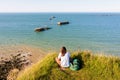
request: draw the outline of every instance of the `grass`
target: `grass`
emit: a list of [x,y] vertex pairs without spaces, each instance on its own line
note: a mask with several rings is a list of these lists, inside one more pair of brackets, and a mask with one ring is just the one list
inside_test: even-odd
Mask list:
[[77,71],[73,71],[68,68],[64,71],[61,71],[58,67],[58,66],[55,61],[55,57],[58,55],[54,53],[55,54],[49,54],[42,60],[35,64],[29,68],[28,68],[20,73],[16,80],[119,80],[120,78],[120,58],[118,57],[110,56],[98,55],[94,55],[92,54],[88,51],[78,51],[80,52],[75,52],[71,54],[71,58],[76,58],[80,59],[81,67],[81,69]]

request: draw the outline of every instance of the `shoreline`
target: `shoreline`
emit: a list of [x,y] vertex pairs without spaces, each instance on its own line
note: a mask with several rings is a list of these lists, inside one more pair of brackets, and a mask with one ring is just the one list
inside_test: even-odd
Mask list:
[[[3,57],[8,58],[11,54],[14,55],[20,52],[23,53],[28,53],[32,55],[30,58],[30,60],[34,63],[38,61],[48,54],[52,52],[55,53],[59,53],[59,50],[57,50],[53,49],[53,51],[50,47],[49,49],[47,48],[45,49],[41,47],[30,45],[19,44],[17,45],[0,45],[0,57]],[[91,50],[87,49],[80,49],[72,50],[68,49],[69,52],[80,51],[88,51],[95,54],[95,55],[99,55],[112,56],[120,57],[119,55],[110,54],[99,51],[95,52]]]
[[[52,52],[52,53],[56,53],[60,52],[56,50],[46,49],[40,47],[28,45],[18,44],[20,45],[0,45],[0,61],[3,59],[10,59],[11,55],[15,55],[14,56],[20,53],[21,54],[26,54],[26,55],[30,54],[32,56],[28,56],[28,57],[32,64],[34,64],[41,60],[48,54]],[[79,49],[77,50],[68,50],[70,53],[76,51],[87,51],[93,53],[95,54],[93,55],[99,55],[99,56],[103,55],[107,57],[111,56],[112,58],[112,56],[115,57],[120,57],[119,55],[107,54],[100,52],[96,52],[96,53],[90,50],[86,49],[86,50]]]
[[12,45],[10,46],[0,46],[0,58],[8,58],[9,60],[10,55],[15,55],[19,53],[24,54],[30,54],[32,55],[28,58],[33,62],[31,63],[35,63],[43,58],[48,52],[45,51],[40,48],[32,46],[26,45]]

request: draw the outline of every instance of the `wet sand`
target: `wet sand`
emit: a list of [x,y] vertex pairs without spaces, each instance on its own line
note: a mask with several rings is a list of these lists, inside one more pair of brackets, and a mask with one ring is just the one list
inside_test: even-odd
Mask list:
[[9,46],[0,46],[0,57],[3,58],[9,58],[9,57],[11,54],[14,55],[19,53],[26,54],[24,53],[29,54],[32,55],[28,58],[30,59],[32,63],[34,63],[42,59],[47,53],[47,52],[40,49],[40,48],[26,45],[13,45]]

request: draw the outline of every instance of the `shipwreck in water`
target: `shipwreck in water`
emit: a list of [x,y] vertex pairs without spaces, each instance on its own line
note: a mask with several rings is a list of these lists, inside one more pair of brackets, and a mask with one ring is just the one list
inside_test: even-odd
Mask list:
[[40,32],[51,29],[50,27],[38,27],[40,28],[35,28],[36,33],[37,32]]
[[69,22],[67,21],[63,21],[65,22],[59,22],[56,24],[61,25],[69,24]]

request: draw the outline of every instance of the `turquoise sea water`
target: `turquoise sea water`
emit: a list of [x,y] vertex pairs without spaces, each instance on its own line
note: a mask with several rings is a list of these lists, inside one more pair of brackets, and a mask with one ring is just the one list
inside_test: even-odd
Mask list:
[[[58,49],[62,46],[66,46],[69,50],[75,50],[79,49],[86,50],[86,49],[96,53],[96,52],[103,53],[107,54],[120,55],[120,14],[118,13],[0,13],[0,45],[17,45],[21,44],[35,46],[43,48],[47,50],[60,50]],[[52,28],[52,29],[42,32],[36,33],[38,32],[34,32],[34,29],[41,26],[47,26]],[[59,21],[68,21],[71,23],[67,25],[58,26],[57,23]],[[48,19],[52,16],[53,16],[57,17],[52,20],[50,20]]]

